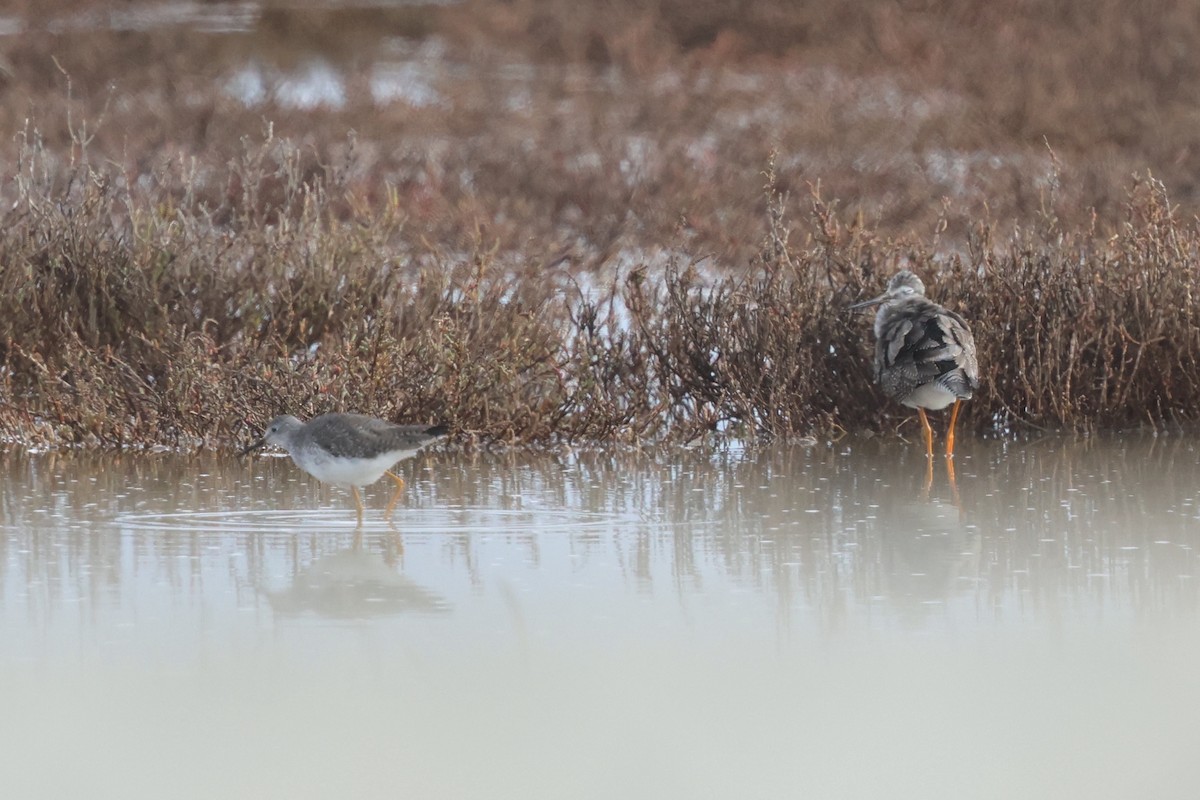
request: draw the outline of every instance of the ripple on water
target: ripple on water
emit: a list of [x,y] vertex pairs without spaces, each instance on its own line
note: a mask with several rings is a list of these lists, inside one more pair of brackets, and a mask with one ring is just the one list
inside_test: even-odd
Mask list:
[[583,530],[606,530],[638,521],[621,514],[573,509],[501,509],[478,506],[464,507],[449,506],[424,509],[405,509],[390,520],[368,511],[360,527],[353,512],[338,508],[307,510],[260,509],[121,514],[113,521],[126,531],[233,533],[328,532],[395,530],[408,534],[468,534],[577,532]]

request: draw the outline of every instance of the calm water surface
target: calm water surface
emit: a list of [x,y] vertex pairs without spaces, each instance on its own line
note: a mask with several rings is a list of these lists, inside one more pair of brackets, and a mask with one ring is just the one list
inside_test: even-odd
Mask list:
[[920,447],[897,443],[639,454],[587,451],[553,456],[430,453],[403,466],[410,485],[392,529],[381,518],[389,486],[370,487],[367,525],[357,532],[349,495],[317,485],[280,457],[242,461],[205,455],[0,454],[0,796],[19,798],[710,798],[775,797],[882,798],[1195,798],[1200,789],[1200,655],[1200,441],[1127,437],[1109,441],[962,442],[954,486],[940,459],[928,490]]

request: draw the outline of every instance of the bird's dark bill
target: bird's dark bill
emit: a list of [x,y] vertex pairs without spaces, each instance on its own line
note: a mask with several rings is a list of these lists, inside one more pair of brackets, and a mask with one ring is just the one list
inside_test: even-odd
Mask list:
[[847,310],[852,311],[861,310],[882,303],[887,299],[887,295],[881,295],[872,299],[847,306]]

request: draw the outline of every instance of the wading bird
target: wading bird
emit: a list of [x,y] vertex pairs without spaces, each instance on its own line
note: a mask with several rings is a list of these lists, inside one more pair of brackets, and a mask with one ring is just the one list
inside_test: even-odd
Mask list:
[[404,487],[404,480],[389,470],[398,462],[414,455],[423,447],[447,435],[447,427],[439,425],[397,425],[382,419],[359,414],[329,413],[315,418],[306,423],[291,415],[282,415],[270,421],[261,438],[240,452],[243,456],[268,444],[287,450],[295,464],[321,482],[350,488],[356,503],[358,523],[362,523],[363,505],[359,489],[386,475],[397,485],[386,511],[389,518]]
[[971,398],[979,383],[975,344],[967,323],[961,316],[926,298],[923,282],[909,270],[902,270],[891,277],[884,295],[850,306],[852,311],[879,305],[874,323],[876,380],[886,395],[906,406],[917,409],[923,426],[927,456],[932,459],[933,433],[925,411],[942,409],[953,403],[946,441],[946,457],[953,456],[955,425],[961,401]]

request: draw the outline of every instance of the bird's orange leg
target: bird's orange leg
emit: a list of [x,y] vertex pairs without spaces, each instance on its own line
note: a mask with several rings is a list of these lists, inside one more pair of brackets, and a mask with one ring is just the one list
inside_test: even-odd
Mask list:
[[918,407],[919,417],[923,427],[925,441],[926,445],[927,457],[931,459],[933,456],[933,432],[925,411],[923,408]]
[[946,439],[946,452],[945,454],[947,458],[952,458],[955,439],[955,426],[961,403],[961,400],[956,400],[953,407]]
[[389,477],[396,485],[396,489],[386,508],[386,515],[390,518],[397,502],[400,498],[406,483],[403,479],[390,471],[385,471],[385,475]]

